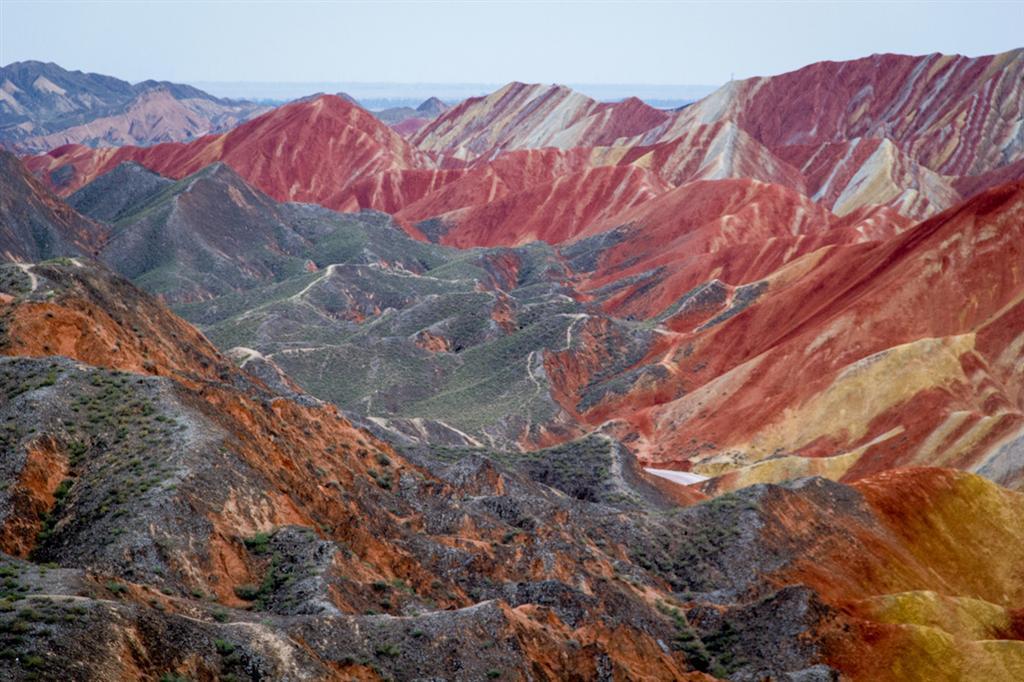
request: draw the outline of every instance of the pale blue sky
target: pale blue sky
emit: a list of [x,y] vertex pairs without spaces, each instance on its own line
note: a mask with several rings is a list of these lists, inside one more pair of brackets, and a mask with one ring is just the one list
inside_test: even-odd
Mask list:
[[183,82],[220,81],[507,82],[718,84],[729,79],[782,72],[824,59],[849,59],[877,52],[925,53],[938,51],[980,55],[1024,46],[1024,2],[968,2],[701,3],[379,2],[93,2],[0,0],[0,64],[27,59],[54,61],[67,68],[104,73],[135,81],[151,77]]

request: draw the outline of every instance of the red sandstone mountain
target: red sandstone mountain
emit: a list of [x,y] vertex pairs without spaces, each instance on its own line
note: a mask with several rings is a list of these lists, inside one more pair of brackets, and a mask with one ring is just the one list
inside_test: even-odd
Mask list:
[[[556,244],[565,242],[597,222],[616,222],[619,216],[628,209],[643,204],[666,190],[666,185],[647,171],[631,166],[599,166],[560,176],[546,182],[528,184],[524,189],[509,192],[490,201],[448,211],[435,217],[441,223],[430,234],[443,244],[459,247],[519,245],[534,241],[543,241]],[[399,213],[400,218],[409,214],[405,211]]]
[[[882,206],[914,221],[934,214],[985,188],[1019,176],[1024,144],[1012,122],[1021,116],[1022,51],[982,58],[878,56],[849,62],[817,64],[791,73],[731,83],[701,101],[676,112],[657,111],[635,100],[603,105],[564,87],[512,84],[486,97],[472,98],[440,115],[408,142],[356,106],[331,97],[290,104],[223,135],[184,144],[108,151],[66,147],[28,161],[30,168],[65,194],[124,160],[134,160],[169,177],[180,177],[216,160],[228,162],[247,181],[275,198],[308,201],[343,210],[372,208],[398,214],[412,235],[422,236],[415,223],[437,218],[431,232],[449,244],[518,244],[543,233],[561,241],[606,222],[623,203],[620,197],[590,195],[587,211],[573,216],[573,228],[541,229],[519,218],[509,224],[494,218],[497,211],[509,216],[565,216],[558,193],[564,176],[600,166],[636,165],[651,175],[649,197],[694,180],[744,178],[782,185],[805,194],[843,218]],[[632,194],[635,175],[623,172],[623,194]]]
[[[128,158],[176,178],[218,159],[274,198],[309,201],[340,209],[377,208],[394,214],[411,235],[459,247],[519,245],[539,239],[564,246],[577,295],[615,316],[653,320],[659,337],[624,388],[596,401],[579,398],[602,365],[576,347],[544,354],[552,394],[566,412],[593,426],[617,418],[645,461],[728,476],[717,486],[780,478],[808,470],[853,477],[890,465],[947,460],[1012,483],[1019,474],[997,454],[1019,430],[1016,379],[998,368],[1013,347],[1009,341],[983,353],[972,345],[995,325],[1013,331],[1018,323],[1005,310],[1017,292],[1012,236],[1018,211],[1014,186],[961,202],[995,184],[1021,176],[1020,126],[1022,51],[982,58],[878,56],[850,62],[817,64],[788,74],[737,82],[678,112],[653,112],[633,101],[603,106],[565,88],[515,85],[449,109],[412,138],[418,149],[356,106],[331,96],[289,105],[224,134],[190,143],[104,152],[71,147],[28,160],[34,170],[66,190]],[[857,412],[838,399],[866,385],[883,397]],[[944,362],[976,356],[991,378]],[[900,365],[921,369],[896,381],[871,373]],[[600,323],[587,322],[576,331],[602,348]],[[795,415],[819,431],[793,432]],[[955,242],[959,260],[946,252]]]
[[243,124],[224,134],[207,136],[190,143],[169,143],[146,147],[128,147],[97,149],[70,144],[26,161],[30,169],[46,178],[63,193],[69,193],[125,161],[134,161],[162,175],[177,179],[190,174],[214,162],[223,161],[253,185],[279,200],[313,202],[339,209],[359,209],[347,189],[355,180],[385,171],[433,166],[426,156],[410,147],[403,138],[363,109],[337,96],[325,95],[317,98],[288,104]]
[[827,210],[796,191],[778,185],[735,179],[702,181],[685,184],[604,222],[590,226],[579,238],[597,237],[604,231],[620,225],[621,236],[609,247],[602,250],[594,271],[588,274],[582,289],[591,290],[636,279],[603,303],[606,310],[646,318],[660,314],[697,285],[716,279],[737,285],[762,279],[803,254],[833,243],[855,239],[849,228],[837,229],[837,218]]
[[929,463],[980,471],[1005,484],[1020,486],[1021,471],[1014,463],[1024,429],[1019,340],[1024,333],[1023,280],[1019,267],[1024,219],[1024,185],[1017,183],[996,188],[887,240],[854,244],[842,239],[796,258],[759,279],[758,289],[743,301],[731,287],[687,317],[666,320],[676,333],[664,333],[662,344],[648,356],[670,369],[662,385],[650,389],[646,399],[634,397],[593,417],[598,422],[610,413],[622,415],[645,436],[637,452],[647,461],[684,465],[711,475],[729,472],[719,485],[733,486],[814,472],[854,479],[885,468]]
[[484,157],[491,158],[505,150],[550,147],[561,148],[611,146],[618,140],[639,135],[671,119],[669,114],[653,108],[634,98],[615,103],[601,103],[563,86],[516,83],[509,84],[488,96],[468,99],[444,113],[413,136],[412,142],[421,149],[446,157],[468,160]]
[[779,149],[791,145],[824,144],[866,137],[891,139],[907,156],[936,172],[948,175],[974,175],[1018,159],[1024,151],[1013,125],[1024,112],[1024,100],[1021,96],[1021,75],[1024,70],[1024,48],[996,55],[973,58],[936,54],[920,57],[886,54],[845,62],[820,62],[789,73],[734,82],[683,111],[668,129],[660,133],[661,140],[675,138],[675,131],[728,118],[771,149]]
[[[978,176],[1021,160],[1024,150],[1017,124],[1024,112],[1021,75],[1024,71],[1024,50],[974,58],[936,54],[923,57],[880,55],[847,62],[821,62],[787,74],[733,82],[683,111],[665,129],[654,129],[644,137],[667,143],[699,126],[730,120],[764,146],[808,175],[808,192],[841,213],[872,203],[890,205],[915,218],[926,217],[954,205],[960,196],[950,187],[959,176]],[[971,188],[975,192],[993,184],[976,183]]]
[[[551,116],[573,111],[576,99],[557,90],[543,95],[540,127],[488,114],[482,119],[505,137],[469,130],[452,156],[480,156],[465,163],[419,152],[364,116],[365,112],[329,97],[290,106],[229,134],[108,157],[65,150],[83,178],[127,157],[179,177],[216,159],[275,196],[343,207],[388,206],[412,232],[457,246],[519,244],[540,237],[563,246],[471,252],[444,272],[428,270],[435,246],[411,242],[409,267],[375,254],[358,271],[387,278],[387,287],[428,286],[421,308],[406,311],[390,291],[331,287],[337,264],[275,284],[269,297],[215,299],[242,315],[271,308],[284,312],[246,322],[284,328],[298,354],[324,332],[318,305],[337,312],[356,294],[367,298],[366,314],[320,341],[334,345],[342,333],[385,350],[371,363],[398,393],[416,393],[435,413],[474,399],[507,414],[530,411],[531,403],[481,399],[480,384],[515,382],[514,362],[533,398],[550,394],[574,427],[600,429],[592,443],[530,453],[428,448],[420,464],[305,396],[278,397],[232,366],[192,327],[102,268],[53,263],[4,270],[4,360],[8,431],[25,457],[13,462],[0,549],[60,561],[59,580],[89,571],[84,590],[48,583],[44,595],[71,594],[104,638],[100,667],[117,678],[144,669],[211,677],[230,669],[228,651],[238,649],[270,676],[447,676],[456,662],[476,678],[505,670],[541,678],[589,677],[679,679],[737,672],[752,677],[1013,679],[1020,666],[1024,502],[1019,494],[960,471],[915,468],[939,464],[980,473],[1009,487],[1021,487],[1024,436],[1024,186],[1017,160],[993,166],[991,148],[971,135],[993,135],[996,157],[1014,159],[1017,132],[981,114],[975,127],[946,89],[1006,92],[1015,58],[904,60],[825,65],[790,78],[789,91],[767,81],[735,85],[674,119],[694,123],[674,138],[656,121],[630,147],[611,137],[622,130],[594,109],[558,129]],[[192,219],[176,228],[233,251],[246,225],[277,208],[216,165],[216,192],[199,177],[178,185],[189,196],[166,199]],[[674,508],[656,496],[656,514],[642,472],[628,472],[627,446],[643,463],[713,476],[669,500],[689,500],[814,474],[855,484],[812,479],[749,488],[690,509]],[[449,344],[485,292],[482,333],[498,338],[497,354]],[[464,373],[461,389],[431,396],[429,383],[412,384],[412,366],[436,361],[437,375]],[[584,504],[594,490],[547,492],[569,477],[614,482],[613,496]],[[83,656],[73,620],[53,618],[61,657]],[[573,133],[597,147],[494,151],[542,140],[556,146]],[[906,111],[941,121],[952,156],[942,157],[928,137],[938,133]],[[421,355],[389,366],[386,349],[414,337]],[[535,317],[562,323],[536,336],[514,335]],[[317,364],[316,381],[346,381],[330,370],[354,363]],[[791,137],[772,109],[794,100]],[[61,153],[32,162],[57,181]],[[538,289],[569,312],[538,313]],[[60,202],[28,181],[58,221]],[[944,119],[928,107],[940,99],[961,113]],[[145,421],[148,389],[162,411],[158,420]],[[904,89],[877,77],[883,65],[900,74]],[[128,375],[46,358],[53,352]],[[524,271],[549,272],[516,292]],[[18,580],[46,580],[19,563]],[[243,604],[270,612],[257,624]],[[88,425],[83,441],[70,440],[79,421]],[[991,100],[977,111],[1015,111]],[[134,470],[179,458],[135,479]],[[805,106],[818,132],[801,128]],[[424,439],[430,434],[423,420],[409,420]]]

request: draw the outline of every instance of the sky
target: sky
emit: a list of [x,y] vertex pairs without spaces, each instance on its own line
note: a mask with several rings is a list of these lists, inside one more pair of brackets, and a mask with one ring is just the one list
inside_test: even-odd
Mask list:
[[509,81],[614,84],[720,84],[734,78],[785,72],[816,61],[850,59],[878,52],[988,54],[1024,46],[1024,2],[655,2],[351,2],[135,1],[101,2],[0,0],[0,64],[29,59],[55,62],[66,68],[103,73],[134,82],[150,78],[188,83],[229,81],[285,82],[505,83]]

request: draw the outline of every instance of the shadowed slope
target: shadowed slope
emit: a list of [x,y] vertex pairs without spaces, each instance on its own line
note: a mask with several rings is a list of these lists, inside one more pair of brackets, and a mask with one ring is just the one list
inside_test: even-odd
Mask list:
[[35,261],[58,256],[66,256],[95,252],[106,238],[106,231],[102,226],[80,215],[57,198],[24,168],[17,158],[0,149],[0,252],[6,260]]

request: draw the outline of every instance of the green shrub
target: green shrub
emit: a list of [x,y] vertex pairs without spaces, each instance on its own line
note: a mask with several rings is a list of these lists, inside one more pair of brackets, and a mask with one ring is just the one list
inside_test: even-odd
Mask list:
[[390,472],[385,472],[381,473],[374,469],[370,469],[368,473],[370,476],[380,488],[387,490],[391,490],[392,482]]
[[385,657],[394,658],[400,655],[400,649],[393,644],[389,643],[377,647],[375,652],[378,657],[383,656]]
[[127,591],[129,589],[127,587],[121,584],[114,581],[110,581],[106,583],[106,588],[117,596]]
[[234,652],[236,647],[233,643],[223,639],[216,639],[214,643],[216,650],[220,655],[225,656]]
[[260,594],[260,589],[258,586],[251,584],[242,584],[234,587],[234,594],[240,599],[247,601],[253,601],[259,598]]
[[269,543],[272,535],[263,531],[243,540],[245,547],[250,551],[256,554],[267,554],[270,550]]
[[43,666],[45,662],[41,656],[35,655],[27,655],[20,660],[23,667],[31,669],[39,668]]

